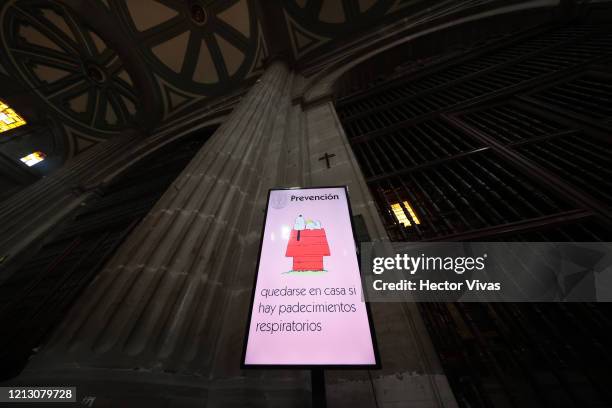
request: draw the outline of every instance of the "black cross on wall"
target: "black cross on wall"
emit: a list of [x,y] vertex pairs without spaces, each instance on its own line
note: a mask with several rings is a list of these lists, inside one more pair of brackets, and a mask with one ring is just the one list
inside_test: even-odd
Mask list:
[[329,170],[330,167],[330,161],[329,159],[334,157],[336,156],[335,154],[331,154],[331,155],[326,152],[324,156],[318,159],[319,161],[324,160],[326,161],[326,165]]

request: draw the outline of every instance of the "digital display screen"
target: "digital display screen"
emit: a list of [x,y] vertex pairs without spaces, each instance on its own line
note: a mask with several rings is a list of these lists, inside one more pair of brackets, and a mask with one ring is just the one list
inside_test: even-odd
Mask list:
[[377,362],[368,310],[362,296],[362,287],[346,188],[342,187],[273,190],[269,193],[264,227],[243,361],[243,366],[374,366]]

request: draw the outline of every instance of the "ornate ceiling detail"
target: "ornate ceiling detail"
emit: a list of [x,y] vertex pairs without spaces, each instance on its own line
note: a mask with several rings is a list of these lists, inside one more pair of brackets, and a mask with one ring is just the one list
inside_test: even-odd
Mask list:
[[62,130],[65,135],[65,138],[67,141],[66,157],[70,158],[76,156],[81,153],[87,150],[96,144],[104,140],[78,130],[78,129],[73,128],[68,125],[64,125]]
[[393,12],[402,7],[404,3],[418,3],[422,0],[403,1],[393,0],[289,0],[285,1],[285,14],[294,55],[297,59],[331,40],[347,35],[357,29],[372,24],[390,12]]
[[131,78],[118,55],[104,40],[103,36],[86,25],[71,11],[57,1],[45,0],[10,0],[3,5],[0,16],[2,45],[6,52],[3,58],[5,66],[13,78],[17,78],[24,83],[26,89],[33,91],[70,126],[81,129],[89,134],[95,134],[98,141],[100,137],[107,137],[132,125],[139,110],[140,103]]
[[[114,11],[121,19],[130,34],[134,39],[147,63],[153,68],[156,77],[171,87],[160,90],[165,97],[170,88],[173,95],[180,95],[191,98],[197,95],[208,97],[220,95],[243,80],[257,69],[255,61],[262,52],[261,32],[253,0],[231,0],[210,2],[191,0],[107,0]],[[175,110],[175,106],[168,105],[164,115],[166,117]]]
[[177,88],[165,80],[160,75],[154,74],[155,78],[161,92],[161,99],[163,106],[164,113],[163,114],[163,120],[167,119],[173,116],[176,116],[178,112],[183,111],[206,98],[202,95]]
[[268,55],[268,48],[257,12],[256,0],[64,0],[7,0],[0,3],[0,35],[4,51],[0,56],[0,74],[2,81],[11,81],[14,92],[26,94],[43,104],[36,111],[43,117],[53,118],[57,125],[57,133],[62,134],[65,151],[61,156],[67,160],[101,141],[128,128],[152,129],[161,123],[169,123],[202,106],[211,98],[227,94],[263,72],[263,62]]

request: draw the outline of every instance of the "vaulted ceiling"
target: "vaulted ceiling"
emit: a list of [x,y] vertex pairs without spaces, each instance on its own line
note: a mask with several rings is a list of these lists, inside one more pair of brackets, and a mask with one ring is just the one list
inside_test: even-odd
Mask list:
[[131,78],[117,54],[92,28],[82,24],[78,16],[56,3],[24,2],[13,6],[6,7],[3,14],[2,35],[3,47],[6,51],[5,68],[15,77],[23,81],[47,103],[48,107],[67,119],[89,129],[111,131],[123,128],[131,121],[137,110],[138,97]]
[[261,72],[263,59],[266,55],[266,47],[252,0],[234,0],[214,2],[209,4],[176,0],[101,0],[92,4],[81,0],[75,4],[49,0],[14,0],[4,3],[1,12],[2,25],[1,36],[3,52],[1,73],[5,73],[5,81],[19,81],[21,91],[34,93],[45,107],[66,124],[65,129],[72,139],[70,156],[93,144],[127,128],[153,125],[169,119],[197,103],[220,95]]
[[[146,133],[161,123],[180,121],[181,116],[253,81],[262,73],[265,60],[271,54],[285,53],[298,63],[329,52],[333,47],[361,30],[372,30],[377,24],[409,16],[416,21],[456,11],[458,2],[422,0],[5,0],[0,7],[0,38],[3,51],[0,55],[0,99],[5,99],[28,117],[30,124],[42,126],[47,131],[39,133],[53,139],[56,151],[47,153],[68,159],[99,142],[128,129]],[[500,0],[469,0],[461,8],[480,6],[486,3],[504,3]],[[34,148],[26,145],[24,151]]]

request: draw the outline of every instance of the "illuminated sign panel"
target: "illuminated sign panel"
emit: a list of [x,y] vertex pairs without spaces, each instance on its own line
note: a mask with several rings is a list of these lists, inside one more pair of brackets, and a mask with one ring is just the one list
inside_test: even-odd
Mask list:
[[372,328],[366,303],[362,302],[362,289],[347,193],[344,187],[270,190],[247,331],[243,361],[244,367],[255,366],[373,366],[377,364]]

